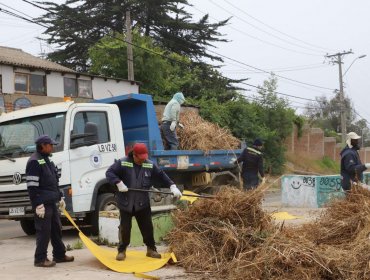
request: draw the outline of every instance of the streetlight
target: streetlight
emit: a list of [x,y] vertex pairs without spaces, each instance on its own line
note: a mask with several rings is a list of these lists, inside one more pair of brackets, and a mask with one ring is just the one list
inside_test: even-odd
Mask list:
[[367,56],[368,55],[364,54],[362,55],[361,55],[354,59],[350,65],[344,73],[343,76],[344,78],[345,75],[354,63],[356,60],[363,58]]

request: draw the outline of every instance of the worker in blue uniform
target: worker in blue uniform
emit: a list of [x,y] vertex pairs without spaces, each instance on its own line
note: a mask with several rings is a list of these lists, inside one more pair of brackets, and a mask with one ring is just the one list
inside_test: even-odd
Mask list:
[[[59,212],[56,203],[59,202],[59,206],[62,210],[65,206],[62,192],[59,189],[59,179],[56,167],[49,157],[53,151],[53,146],[59,144],[46,135],[42,135],[35,141],[36,147],[36,152],[32,154],[27,163],[26,168],[26,182],[29,195],[32,206],[35,211],[34,220],[36,232],[36,249],[34,257],[34,265],[38,267],[51,267],[60,262],[70,262],[74,260],[74,256],[67,256],[65,246],[62,240],[62,229]],[[53,248],[53,259],[51,262],[47,257],[47,252],[48,244],[50,240]]]
[[263,146],[263,142],[258,138],[253,142],[253,146],[245,148],[235,162],[235,164],[242,162],[242,172],[243,186],[244,190],[249,190],[257,188],[260,183],[258,172],[262,179],[262,183],[266,182],[265,181],[263,159],[261,150]]
[[173,97],[169,103],[167,104],[163,113],[161,128],[161,131],[164,138],[165,146],[165,150],[177,150],[179,145],[178,138],[176,132],[176,127],[178,126],[182,128],[185,127],[179,122],[180,118],[180,111],[181,105],[185,102],[185,98],[182,92],[177,92]]
[[123,261],[126,257],[126,249],[130,242],[130,237],[132,221],[132,217],[135,217],[147,248],[146,256],[154,258],[161,258],[161,256],[157,251],[155,244],[152,219],[151,218],[150,200],[148,192],[140,192],[129,189],[140,189],[147,190],[153,185],[153,180],[160,181],[164,187],[169,187],[173,195],[178,198],[182,195],[180,191],[174,183],[158,166],[148,159],[148,150],[145,144],[141,143],[136,143],[128,156],[116,161],[106,172],[106,177],[109,182],[118,187],[117,203],[120,213],[119,242],[116,260]]
[[357,183],[362,182],[363,176],[363,171],[370,167],[370,163],[362,164],[358,151],[360,149],[359,140],[361,137],[354,132],[347,133],[346,147],[340,152],[341,158],[341,166],[340,164],[341,172],[341,179],[342,187],[344,191],[350,191],[353,183]]

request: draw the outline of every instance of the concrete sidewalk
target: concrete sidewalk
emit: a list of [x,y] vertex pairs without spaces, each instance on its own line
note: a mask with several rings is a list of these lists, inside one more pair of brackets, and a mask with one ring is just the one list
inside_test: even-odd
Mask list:
[[[117,273],[108,269],[95,258],[87,248],[68,251],[67,254],[75,256],[75,261],[70,263],[60,263],[51,268],[44,268],[34,267],[33,262],[33,258],[35,247],[35,237],[17,237],[19,238],[8,239],[0,241],[0,278],[3,280],[23,279],[32,280],[47,280],[80,280],[105,279],[116,280],[121,279],[135,280],[140,279],[131,274]],[[187,274],[182,268],[168,264],[161,269],[156,271],[146,273],[146,274],[160,277],[160,279],[196,279],[196,275]],[[63,239],[66,245],[68,244],[72,245],[76,243],[78,239],[77,234],[68,233]],[[164,252],[166,248],[159,245],[158,252]],[[51,250],[52,246],[49,246],[49,259],[52,259]],[[136,247],[137,250],[145,250],[145,247]],[[115,250],[113,247],[109,249]]]

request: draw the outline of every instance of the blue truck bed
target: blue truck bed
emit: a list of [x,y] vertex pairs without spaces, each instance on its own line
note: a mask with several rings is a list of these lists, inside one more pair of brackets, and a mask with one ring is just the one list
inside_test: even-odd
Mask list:
[[208,151],[196,150],[164,150],[164,148],[153,102],[151,96],[147,94],[129,94],[108,98],[93,101],[99,103],[104,103],[115,104],[119,107],[121,118],[122,129],[124,137],[126,152],[136,143],[141,142],[146,143],[149,149],[149,155],[150,159],[157,163],[163,170],[168,171],[186,172],[193,171],[203,172],[204,171],[219,171],[230,170],[235,168],[234,162],[236,158],[242,151],[241,149],[231,150],[212,150]]

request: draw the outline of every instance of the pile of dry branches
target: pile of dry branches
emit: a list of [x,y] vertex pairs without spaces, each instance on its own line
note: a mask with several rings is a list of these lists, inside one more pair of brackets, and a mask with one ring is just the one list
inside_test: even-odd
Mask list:
[[243,279],[370,279],[370,270],[369,266],[370,256],[370,192],[360,189],[356,189],[346,199],[333,203],[323,215],[317,221],[298,228],[278,226],[271,220],[270,215],[264,212],[261,207],[263,191],[258,189],[251,192],[244,192],[229,188],[218,193],[215,200],[201,200],[185,210],[179,210],[174,214],[175,227],[168,236],[169,242],[181,265],[189,271],[207,273],[206,278]]
[[177,133],[179,137],[179,145],[180,149],[187,150],[204,150],[206,151],[216,149],[235,149],[240,147],[240,141],[235,137],[231,134],[229,130],[220,127],[216,124],[206,121],[195,112],[193,111],[182,112],[180,122],[184,125],[184,129],[177,129]]
[[[197,111],[185,110],[180,113],[180,121],[184,126],[184,130],[177,126],[177,133],[179,140],[179,149],[186,150],[201,150],[208,151],[214,149],[225,149],[227,150],[240,148],[240,142],[237,138],[233,136],[229,130],[220,127],[216,124],[206,121],[199,115]],[[159,125],[163,115],[163,109],[160,108],[156,108],[156,114]]]

